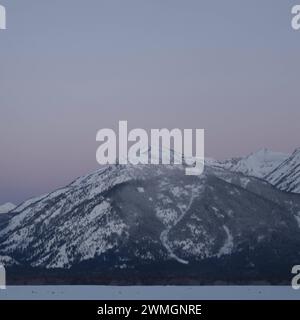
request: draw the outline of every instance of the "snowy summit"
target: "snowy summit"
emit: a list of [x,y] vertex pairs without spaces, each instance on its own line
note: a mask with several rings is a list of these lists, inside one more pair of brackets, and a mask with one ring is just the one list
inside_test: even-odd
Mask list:
[[0,214],[5,213],[7,213],[14,209],[16,206],[14,204],[7,202],[9,203],[6,203],[2,205],[0,205]]

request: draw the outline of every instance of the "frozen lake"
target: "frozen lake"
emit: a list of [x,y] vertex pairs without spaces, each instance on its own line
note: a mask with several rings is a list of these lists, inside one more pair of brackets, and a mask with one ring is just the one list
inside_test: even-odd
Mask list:
[[166,300],[220,300],[224,299],[231,300],[246,300],[259,299],[266,300],[270,299],[275,300],[279,300],[283,299],[290,300],[300,300],[300,290],[295,290],[290,286],[11,286],[4,290],[0,290],[0,300],[50,300],[54,299],[63,300],[73,299],[78,300]]

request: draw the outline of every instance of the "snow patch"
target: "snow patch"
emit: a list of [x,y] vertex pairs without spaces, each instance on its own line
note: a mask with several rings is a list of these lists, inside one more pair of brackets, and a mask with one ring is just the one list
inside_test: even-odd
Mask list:
[[223,228],[225,232],[227,237],[225,241],[223,246],[220,249],[217,255],[217,257],[221,257],[222,255],[226,255],[231,254],[234,245],[233,241],[233,237],[230,232],[230,231],[227,226],[223,225]]

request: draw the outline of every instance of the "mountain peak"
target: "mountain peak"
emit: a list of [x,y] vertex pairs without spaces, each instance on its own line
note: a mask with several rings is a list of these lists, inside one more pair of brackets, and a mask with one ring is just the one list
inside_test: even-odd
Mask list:
[[274,151],[268,148],[261,148],[261,149],[248,155],[247,157],[254,156],[272,156],[270,157],[283,156],[288,157],[289,155],[282,152]]
[[227,160],[218,164],[218,166],[231,171],[242,173],[249,176],[255,176],[253,177],[263,178],[271,172],[284,161],[290,156],[281,152],[276,152],[271,150],[267,148],[263,148],[246,156],[239,158],[235,158]]
[[0,214],[5,213],[7,213],[14,209],[16,206],[13,204],[9,202],[6,203],[2,205],[0,205]]
[[285,191],[299,193],[300,191],[300,148],[297,148],[290,157],[289,157],[271,172],[266,178],[268,182],[269,182],[278,188]]
[[271,152],[272,154],[273,151],[267,148],[262,148],[257,151],[251,154],[261,154],[264,153],[262,154],[269,153]]

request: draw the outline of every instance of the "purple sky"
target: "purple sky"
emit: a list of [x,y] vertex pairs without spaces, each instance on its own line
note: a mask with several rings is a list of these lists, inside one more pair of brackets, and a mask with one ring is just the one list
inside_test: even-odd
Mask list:
[[96,132],[103,127],[116,128],[119,120],[128,120],[130,128],[204,128],[206,132],[206,155],[219,158],[243,155],[264,147],[280,151],[290,152],[299,145],[300,94],[299,85],[300,63],[300,33],[291,29],[291,8],[298,1],[280,0],[225,1],[173,0],[86,0],[43,1],[33,0],[0,0],[1,4],[6,6],[8,29],[0,32],[0,203],[10,201],[17,203],[30,197],[42,194],[70,182],[74,178],[97,168],[95,156],[97,145],[95,140]]

